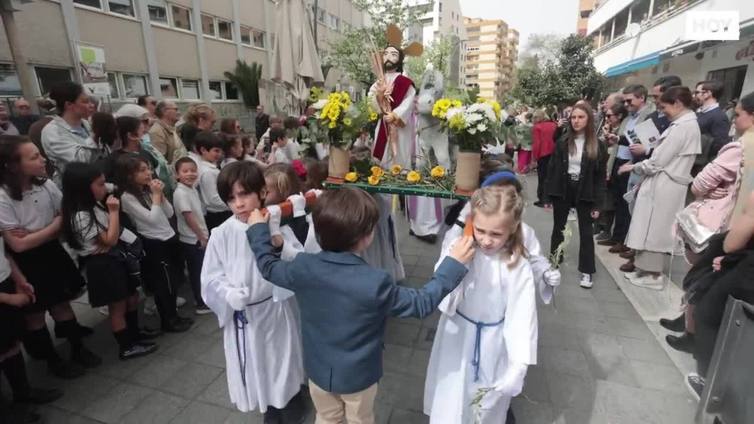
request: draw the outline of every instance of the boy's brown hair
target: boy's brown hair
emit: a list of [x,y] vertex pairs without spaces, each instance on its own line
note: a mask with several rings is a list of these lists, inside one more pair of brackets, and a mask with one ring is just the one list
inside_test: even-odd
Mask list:
[[247,161],[238,161],[229,164],[222,169],[217,180],[217,185],[218,193],[223,202],[227,203],[233,192],[233,187],[236,182],[240,184],[243,189],[250,193],[256,193],[262,202],[262,192],[265,187],[265,180],[261,169],[254,163]]
[[352,250],[358,242],[372,233],[379,219],[380,212],[376,200],[363,190],[345,187],[340,189],[326,191],[319,197],[313,211],[313,219],[318,241],[323,250],[335,252],[344,252]]

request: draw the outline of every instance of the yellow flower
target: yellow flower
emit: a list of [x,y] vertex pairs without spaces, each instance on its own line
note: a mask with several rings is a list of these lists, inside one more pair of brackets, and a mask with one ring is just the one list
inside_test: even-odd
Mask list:
[[459,113],[452,116],[448,123],[448,127],[452,130],[457,131],[461,131],[465,129],[466,123],[464,117],[462,113]]
[[384,175],[384,171],[381,167],[377,166],[373,166],[369,169],[371,170],[371,175],[380,178],[378,177],[382,177]]
[[391,174],[394,176],[396,176],[400,174],[402,170],[402,166],[397,164],[391,167]]
[[349,172],[344,177],[347,182],[351,182],[352,183],[357,181],[358,179],[358,174],[355,172]]
[[445,176],[445,169],[441,166],[434,166],[436,167],[432,168],[430,173],[433,178],[441,178]]
[[376,121],[378,118],[378,114],[375,112],[370,112],[369,117],[369,121]]
[[417,183],[421,180],[421,176],[418,172],[414,171],[410,171],[407,175],[407,178],[406,178],[409,183]]
[[329,130],[330,129],[332,129],[336,128],[336,123],[335,121],[331,121],[328,125]]
[[368,177],[368,183],[371,185],[378,185],[380,181],[380,177],[373,175]]
[[351,118],[344,118],[343,120],[343,124],[350,127],[352,125],[352,121]]

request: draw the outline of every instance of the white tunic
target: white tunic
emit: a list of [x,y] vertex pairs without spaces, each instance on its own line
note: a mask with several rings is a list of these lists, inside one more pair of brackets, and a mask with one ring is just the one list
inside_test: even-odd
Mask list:
[[[283,294],[270,283],[261,277],[246,236],[247,224],[231,217],[213,231],[206,250],[201,274],[202,298],[218,317],[219,326],[224,329],[224,346],[226,357],[226,370],[230,399],[241,412],[258,409],[264,413],[270,405],[282,409],[299,390],[304,378],[299,324],[294,313],[293,299]],[[248,304],[261,303],[246,307],[244,311],[248,324],[237,331],[238,322],[234,318],[234,311],[227,302],[226,296],[229,291],[246,287],[249,291]],[[246,368],[242,373],[244,359]]]
[[[469,272],[459,286],[442,301],[439,308],[442,313],[433,345],[425,384],[424,413],[430,416],[430,423],[465,424],[477,421],[483,424],[504,422],[511,398],[496,391],[488,392],[481,407],[471,408],[471,402],[480,388],[491,388],[500,384],[510,363],[525,365],[536,364],[537,332],[536,296],[531,268],[528,261],[520,260],[512,269],[499,255],[489,256],[478,251],[469,267]],[[473,364],[475,353],[475,346],[479,347],[478,381],[475,382],[476,368]],[[460,315],[478,323],[499,324],[482,327],[477,345],[477,326]]]
[[393,218],[391,212],[391,195],[376,194],[372,194],[378,205],[380,213],[380,216],[374,230],[374,237],[373,241],[361,255],[364,260],[371,266],[388,272],[395,281],[402,281],[405,277],[405,272],[398,246],[396,232]]

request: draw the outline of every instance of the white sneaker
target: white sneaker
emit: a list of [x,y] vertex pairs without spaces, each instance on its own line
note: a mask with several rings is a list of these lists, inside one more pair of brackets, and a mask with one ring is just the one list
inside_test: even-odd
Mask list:
[[157,309],[153,296],[150,296],[145,299],[144,306],[144,314],[150,316],[156,315]]
[[630,280],[635,279],[639,277],[639,272],[637,271],[634,271],[630,272],[625,272],[624,274],[624,278],[630,281]]
[[177,296],[176,299],[176,305],[177,307],[181,307],[185,305],[186,303],[186,299],[180,296]]
[[662,274],[656,277],[654,277],[648,274],[634,278],[629,278],[629,282],[635,286],[655,290],[663,290],[665,285],[664,277]]
[[582,274],[582,275],[580,283],[580,287],[587,289],[589,289],[593,287],[593,282],[591,274],[583,273]]

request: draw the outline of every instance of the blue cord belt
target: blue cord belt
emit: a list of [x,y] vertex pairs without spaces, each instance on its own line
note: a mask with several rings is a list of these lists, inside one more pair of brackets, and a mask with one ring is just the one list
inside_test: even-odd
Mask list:
[[[246,353],[246,327],[248,323],[248,320],[245,313],[245,309],[240,311],[234,311],[234,315],[235,335],[237,355],[239,363],[239,368],[243,386],[246,387],[246,379],[245,372],[247,356]],[[257,302],[252,303],[245,305],[248,307],[252,307],[266,302],[273,298],[270,296]],[[239,342],[239,330],[241,334],[242,346]]]
[[478,322],[471,319],[456,309],[456,313],[464,319],[476,327],[474,349],[472,360],[472,366],[474,366],[474,382],[478,382],[479,378],[481,351],[481,333],[483,328],[488,327],[494,327],[504,323],[504,317],[497,322],[492,323]]

